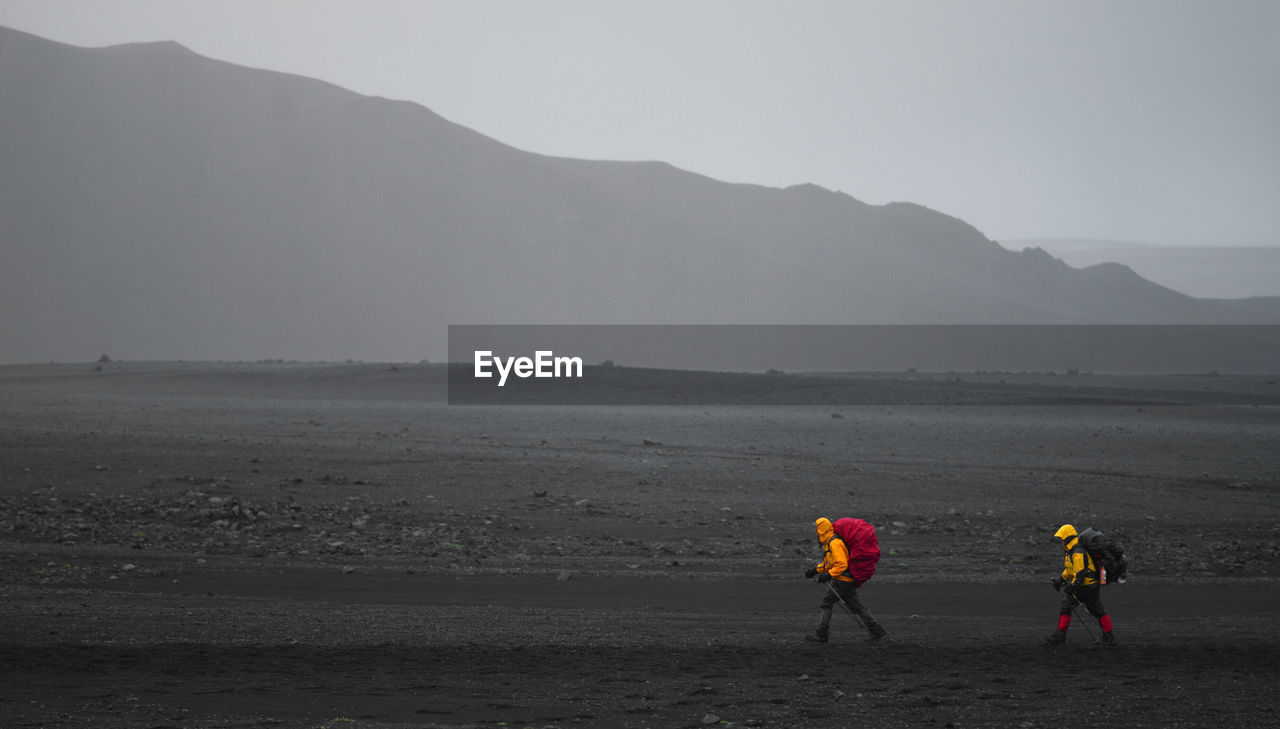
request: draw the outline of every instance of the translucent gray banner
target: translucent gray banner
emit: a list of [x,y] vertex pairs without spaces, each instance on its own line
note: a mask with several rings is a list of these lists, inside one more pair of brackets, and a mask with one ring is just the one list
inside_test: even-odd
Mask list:
[[[1280,326],[998,326],[618,325],[454,325],[449,327],[449,402],[456,404],[808,404],[842,402],[904,402],[927,403],[1052,401],[1057,402],[1147,402],[1153,389],[1185,390],[1187,394],[1170,402],[1187,401],[1202,386],[1189,386],[1187,377],[1261,376],[1260,389],[1240,398],[1225,392],[1214,401],[1269,402],[1266,380],[1280,370]],[[1147,393],[1141,397],[1121,395],[1126,388]],[[1084,391],[1104,387],[1102,394]]]

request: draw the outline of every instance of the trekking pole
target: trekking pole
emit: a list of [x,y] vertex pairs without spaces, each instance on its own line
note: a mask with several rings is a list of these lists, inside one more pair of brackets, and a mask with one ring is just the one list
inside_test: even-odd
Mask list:
[[844,610],[860,623],[867,630],[867,626],[861,615],[853,611],[852,609],[831,585],[830,582],[822,583],[826,588],[837,600]]
[[1088,622],[1080,618],[1078,611],[1079,604],[1077,603],[1072,609],[1073,614],[1078,622],[1082,624],[1092,640],[1095,643],[1099,642],[1092,629],[1089,627]]

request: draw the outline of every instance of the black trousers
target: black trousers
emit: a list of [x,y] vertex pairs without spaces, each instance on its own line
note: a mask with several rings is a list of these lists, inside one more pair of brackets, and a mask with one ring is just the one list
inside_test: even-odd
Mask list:
[[834,589],[834,594],[831,589],[826,590],[820,608],[820,618],[818,633],[824,635],[828,633],[833,608],[841,599],[860,618],[868,630],[874,631],[878,623],[867,608],[860,601],[857,588],[851,583],[838,580],[832,580],[825,584]]
[[1074,588],[1066,587],[1063,591],[1063,595],[1060,607],[1061,614],[1066,615],[1071,613],[1078,604],[1084,604],[1089,613],[1095,618],[1099,618],[1107,613],[1100,599],[1100,585],[1094,584]]

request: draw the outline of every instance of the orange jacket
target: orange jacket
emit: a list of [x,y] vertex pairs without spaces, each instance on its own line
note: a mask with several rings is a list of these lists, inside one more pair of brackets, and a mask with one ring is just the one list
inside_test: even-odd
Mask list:
[[844,582],[855,582],[854,578],[849,573],[849,555],[847,547],[842,539],[836,536],[830,520],[826,518],[820,518],[815,521],[816,531],[824,550],[824,561],[816,566],[817,572],[831,575],[832,579]]

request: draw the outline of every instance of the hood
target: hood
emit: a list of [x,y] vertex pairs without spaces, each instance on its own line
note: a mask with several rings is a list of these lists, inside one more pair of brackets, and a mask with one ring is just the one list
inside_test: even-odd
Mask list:
[[1077,537],[1077,532],[1074,526],[1069,524],[1064,524],[1055,532],[1054,537],[1062,540],[1064,550],[1069,550],[1071,547],[1071,543],[1075,541]]
[[820,517],[815,522],[816,531],[821,544],[825,546],[834,536],[834,531],[831,521],[824,517]]

